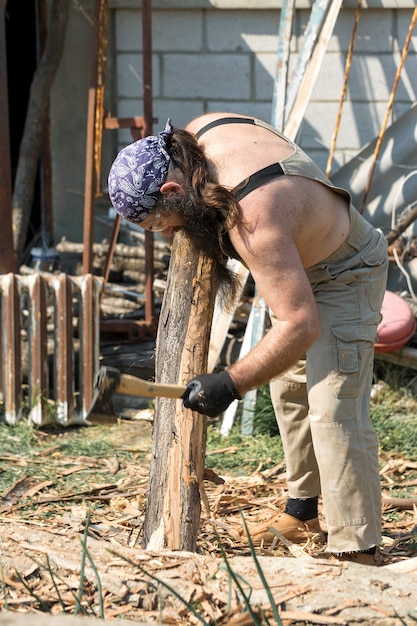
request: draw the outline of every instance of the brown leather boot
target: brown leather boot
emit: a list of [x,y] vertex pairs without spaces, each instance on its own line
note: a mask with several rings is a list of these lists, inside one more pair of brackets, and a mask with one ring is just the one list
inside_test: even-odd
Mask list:
[[318,518],[314,518],[310,520],[303,522],[292,516],[285,513],[280,513],[259,524],[248,525],[249,534],[254,545],[258,545],[263,544],[265,547],[271,545],[276,535],[268,529],[271,527],[275,529],[291,542],[296,543],[303,543],[310,539],[317,542],[325,540],[324,532],[320,526]]

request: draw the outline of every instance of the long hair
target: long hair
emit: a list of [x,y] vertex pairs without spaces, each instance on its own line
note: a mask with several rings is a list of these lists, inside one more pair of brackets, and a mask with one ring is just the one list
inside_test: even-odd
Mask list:
[[174,129],[173,134],[168,138],[167,146],[171,159],[169,174],[180,179],[186,195],[172,193],[161,197],[158,207],[179,212],[185,219],[185,229],[190,238],[200,250],[213,260],[215,285],[219,292],[223,306],[227,309],[231,307],[237,296],[239,284],[235,274],[227,267],[228,252],[227,245],[228,238],[227,231],[235,225],[240,215],[240,207],[232,193],[224,187],[211,180],[206,157],[192,134],[182,129]]

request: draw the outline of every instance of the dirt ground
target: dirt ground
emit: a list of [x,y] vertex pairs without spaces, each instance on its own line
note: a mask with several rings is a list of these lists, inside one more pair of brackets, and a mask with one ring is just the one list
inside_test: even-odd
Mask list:
[[[412,625],[417,623],[417,510],[386,507],[384,515],[383,566],[378,568],[348,563],[331,563],[325,557],[325,545],[312,536],[302,547],[278,541],[272,550],[257,549],[251,554],[247,539],[237,539],[242,523],[237,501],[248,522],[261,521],[284,507],[285,468],[282,464],[266,471],[260,468],[250,476],[223,476],[224,484],[205,484],[210,510],[203,510],[197,553],[144,551],[140,547],[140,534],[146,498],[148,467],[142,460],[116,464],[115,459],[103,459],[54,457],[52,453],[39,458],[40,463],[59,463],[63,473],[77,472],[80,468],[91,467],[92,477],[89,489],[76,489],[63,497],[53,484],[20,483],[19,497],[12,499],[12,490],[0,500],[0,626],[36,626],[30,619],[39,615],[58,616],[64,614],[109,622],[120,620],[137,624],[200,624],[241,626],[279,623],[271,605],[278,606],[281,623],[287,625],[328,624]],[[417,464],[400,458],[389,458],[380,472],[385,494],[396,486],[417,486],[415,475]],[[150,444],[150,421],[136,420],[112,427],[115,447],[135,445],[141,454]],[[107,471],[114,462],[114,482],[100,483],[100,470],[105,467]],[[11,615],[22,618],[19,622],[6,621]],[[21,504],[32,500],[31,510]],[[2,456],[1,464],[12,461]]]

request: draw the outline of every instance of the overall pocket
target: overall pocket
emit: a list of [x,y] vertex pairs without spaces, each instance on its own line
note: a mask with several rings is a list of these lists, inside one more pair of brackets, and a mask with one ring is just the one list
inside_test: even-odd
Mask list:
[[330,354],[331,366],[329,373],[329,384],[337,398],[356,398],[362,394],[368,379],[368,371],[364,371],[364,367],[368,368],[370,361],[373,357],[374,345],[376,338],[376,327],[360,327],[353,325],[351,326],[335,327],[331,329],[334,341]]

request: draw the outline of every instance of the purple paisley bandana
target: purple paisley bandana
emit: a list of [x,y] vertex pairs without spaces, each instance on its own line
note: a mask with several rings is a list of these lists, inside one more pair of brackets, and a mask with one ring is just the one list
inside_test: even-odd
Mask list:
[[146,218],[157,203],[161,187],[167,176],[170,159],[166,146],[168,137],[173,133],[172,120],[168,119],[164,130],[156,136],[148,136],[128,145],[119,152],[110,170],[108,180],[108,188],[110,199],[117,213],[129,221],[140,223]]

